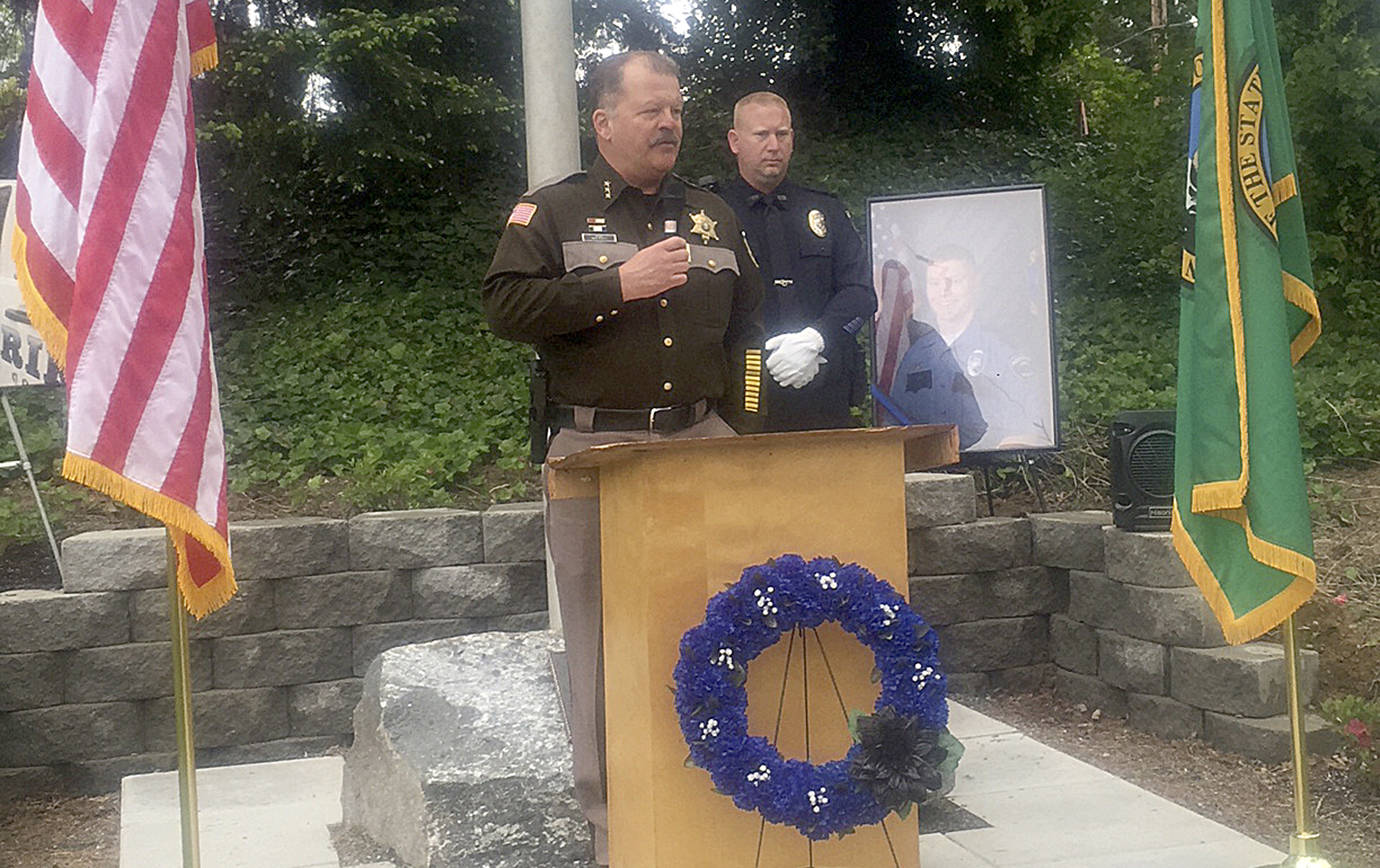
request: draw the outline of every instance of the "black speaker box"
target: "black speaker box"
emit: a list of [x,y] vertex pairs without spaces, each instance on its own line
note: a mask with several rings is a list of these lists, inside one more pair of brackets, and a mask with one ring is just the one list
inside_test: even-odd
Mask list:
[[1173,410],[1123,411],[1115,417],[1110,428],[1110,466],[1113,520],[1116,527],[1131,531],[1167,531],[1170,527],[1174,484],[1175,414]]

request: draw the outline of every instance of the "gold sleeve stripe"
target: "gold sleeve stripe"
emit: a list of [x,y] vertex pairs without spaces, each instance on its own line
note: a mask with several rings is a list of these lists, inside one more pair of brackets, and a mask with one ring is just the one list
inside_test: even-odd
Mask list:
[[1292,172],[1277,181],[1272,186],[1272,197],[1276,206],[1297,195],[1298,190],[1296,177]]
[[761,360],[762,362],[761,349],[750,349],[745,351],[745,378],[743,410],[751,414],[759,412],[760,402]]

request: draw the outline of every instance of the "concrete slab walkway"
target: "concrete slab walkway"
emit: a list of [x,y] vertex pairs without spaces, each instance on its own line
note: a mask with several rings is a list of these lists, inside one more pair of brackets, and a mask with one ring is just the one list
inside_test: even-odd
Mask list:
[[949,800],[986,821],[991,827],[921,836],[921,868],[1180,868],[1248,868],[1279,864],[1287,855],[1088,764],[1034,741],[1007,725],[951,701],[950,728],[966,747]]
[[[921,868],[1247,868],[1280,864],[1285,854],[1024,736],[1013,728],[952,702],[950,727],[966,748],[951,801],[988,823],[990,827],[921,836]],[[203,868],[335,868],[339,865],[326,827],[340,822],[341,758],[327,757],[199,770],[198,774]],[[121,868],[174,868],[181,863],[176,773],[130,776],[122,782]]]
[[[201,769],[197,771],[201,868],[338,868],[339,863],[327,827],[341,822],[341,777],[344,760],[338,756],[322,757]],[[121,786],[120,868],[176,868],[182,864],[177,772],[127,776]]]

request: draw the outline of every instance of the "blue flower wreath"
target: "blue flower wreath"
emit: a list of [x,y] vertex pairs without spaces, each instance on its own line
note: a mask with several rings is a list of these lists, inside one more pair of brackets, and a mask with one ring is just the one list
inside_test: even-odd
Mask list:
[[709,600],[704,621],[683,634],[674,674],[677,712],[692,764],[708,771],[716,788],[744,811],[757,811],[769,822],[792,826],[814,841],[880,822],[897,804],[885,805],[863,781],[849,772],[858,763],[867,764],[863,743],[855,743],[844,758],[818,765],[783,757],[769,740],[748,734],[746,678],[747,663],[796,627],[813,628],[834,620],[873,652],[882,687],[874,710],[880,718],[898,718],[908,726],[931,734],[946,727],[945,677],[940,671],[935,634],[894,588],[857,564],[841,565],[836,559],[787,555],[745,569],[738,581]]

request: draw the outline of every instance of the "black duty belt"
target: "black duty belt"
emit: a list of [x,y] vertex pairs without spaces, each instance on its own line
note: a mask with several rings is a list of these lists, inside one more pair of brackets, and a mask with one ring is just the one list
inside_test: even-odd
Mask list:
[[613,409],[558,405],[554,411],[555,427],[572,429],[584,432],[626,431],[644,431],[667,434],[678,432],[695,424],[707,416],[709,409],[708,401],[703,399],[694,403],[645,409]]

